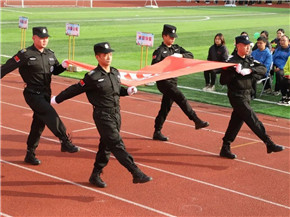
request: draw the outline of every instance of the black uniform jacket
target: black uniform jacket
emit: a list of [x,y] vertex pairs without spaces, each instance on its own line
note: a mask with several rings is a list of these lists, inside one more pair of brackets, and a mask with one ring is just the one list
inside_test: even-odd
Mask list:
[[250,95],[252,88],[252,83],[254,80],[258,80],[262,78],[265,74],[267,70],[267,68],[262,64],[251,57],[247,56],[243,58],[236,54],[235,54],[229,58],[227,62],[232,63],[239,63],[242,65],[242,69],[245,68],[250,68],[252,71],[252,73],[244,76],[236,72],[236,71],[235,67],[228,67],[227,69],[223,69],[221,72],[220,83],[223,85],[227,85],[228,87],[228,96],[231,97],[244,98],[248,99]]
[[86,74],[85,77],[76,84],[72,85],[66,89],[56,96],[56,102],[59,103],[67,99],[69,99],[84,92],[86,92],[87,97],[90,103],[96,108],[110,108],[119,107],[119,100],[120,96],[124,96],[128,95],[127,89],[120,85],[120,74],[118,70],[112,67],[110,69],[110,73],[107,73],[99,64],[95,69]]
[[19,72],[23,80],[28,86],[39,88],[46,88],[50,89],[51,78],[52,74],[59,74],[66,70],[59,63],[55,56],[53,51],[45,48],[42,53],[36,49],[34,45],[20,51],[6,62],[5,64],[1,66],[1,79],[7,74],[19,67]]
[[[162,41],[162,43],[153,53],[152,65],[161,61],[165,58],[174,54],[174,53],[178,53],[183,55],[184,58],[193,58],[193,54],[191,52],[187,51],[183,48],[176,44],[174,44],[170,47],[166,46]],[[168,82],[177,83],[177,78],[169,78],[171,79],[166,79]]]
[[[228,51],[225,45],[218,46],[214,44],[209,49],[207,60],[212,61],[225,62],[228,58]],[[211,70],[215,72],[217,72],[216,73],[220,71],[220,69],[214,69],[216,70]]]

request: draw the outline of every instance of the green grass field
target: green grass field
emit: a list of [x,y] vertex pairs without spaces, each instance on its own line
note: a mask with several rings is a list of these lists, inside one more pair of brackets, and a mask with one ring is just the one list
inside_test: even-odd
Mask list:
[[[23,9],[17,8],[1,8],[1,55],[13,56],[20,48],[20,30],[18,26],[19,16],[29,17],[29,27],[26,37],[26,46],[32,45],[32,26],[47,26],[51,37],[48,47],[55,51],[57,58],[61,61],[68,58],[68,38],[65,34],[65,26],[67,22],[80,24],[80,36],[76,38],[76,45],[75,60],[96,65],[93,50],[93,44],[107,40],[115,50],[113,62],[113,66],[121,69],[138,70],[140,66],[140,47],[136,45],[136,31],[153,33],[155,37],[154,47],[149,49],[148,64],[150,64],[153,50],[161,43],[161,33],[163,24],[167,23],[177,26],[178,38],[175,42],[193,53],[196,59],[206,60],[209,48],[213,43],[213,39],[216,33],[220,32],[224,34],[230,54],[234,47],[233,43],[234,37],[245,31],[249,32],[250,37],[254,42],[254,33],[266,30],[270,33],[270,40],[275,39],[277,28],[284,28],[289,36],[289,9],[253,7],[238,7],[234,8],[209,6],[205,7],[187,7],[151,9],[147,8],[27,8]],[[179,85],[193,88],[197,90],[181,89],[190,100],[230,107],[226,95],[219,95],[200,91],[204,86],[203,72],[179,77]],[[262,102],[255,99],[252,103],[253,108],[257,112],[290,119],[289,107],[276,105],[281,96],[262,95],[261,99],[270,102]],[[66,72],[61,75],[77,78],[81,78],[85,72]],[[160,93],[155,87],[148,87],[142,86],[138,90]],[[226,89],[217,84],[217,91],[225,93]],[[1,65],[8,59],[1,56]]]

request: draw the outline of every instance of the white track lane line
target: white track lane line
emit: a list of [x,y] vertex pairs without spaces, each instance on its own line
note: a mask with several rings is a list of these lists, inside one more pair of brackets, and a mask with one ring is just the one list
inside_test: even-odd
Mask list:
[[37,170],[26,167],[7,161],[1,159],[0,161],[3,163],[22,169],[38,174],[44,176],[70,184],[87,190],[98,193],[111,198],[124,202],[129,204],[134,205],[153,212],[166,216],[171,217],[175,217],[174,215],[155,209],[139,203],[133,202],[135,201],[128,200],[124,198],[98,190],[94,188],[88,187],[69,180],[58,177],[47,173],[41,172]]
[[[258,197],[254,196],[241,192],[224,187],[207,182],[189,177],[162,169],[150,166],[140,163],[136,162],[136,164],[156,171],[160,172],[177,177],[183,179],[195,182],[201,184],[205,185],[218,189],[228,192],[240,195],[241,196],[249,198],[263,202],[269,204],[277,206],[288,209],[290,210],[290,207],[286,205],[281,204],[271,201]],[[25,134],[28,134],[28,132],[23,131],[4,126],[0,127],[9,130],[14,131]],[[23,169],[31,170],[31,169],[3,160],[0,160],[6,163],[8,163]],[[94,151],[89,149],[81,148],[82,149],[93,153],[97,153]],[[51,141],[52,140],[46,137],[42,137],[43,139]],[[73,184],[74,182],[66,180],[65,182],[67,182]],[[80,187],[82,187],[83,186],[76,183],[74,183]],[[37,171],[37,173],[41,174],[45,174],[44,173],[40,172]],[[62,180],[63,179],[56,177],[60,180]],[[110,156],[114,159],[116,157]],[[52,176],[50,175],[46,175],[50,177]],[[84,186],[84,188],[89,188],[85,186]],[[100,192],[97,189],[96,192]],[[57,143],[57,140],[53,140],[56,141]],[[36,171],[36,170],[32,170],[34,171]]]
[[[210,152],[200,149],[195,148],[188,146],[180,144],[167,141],[168,142],[164,142],[164,143],[175,146],[183,148],[200,152],[212,155],[219,155],[216,153]],[[290,172],[277,169],[254,163],[238,159],[234,159],[234,160],[251,165],[252,165],[263,168],[287,174],[290,174]],[[66,119],[72,121],[83,123],[93,126],[95,126],[95,124],[91,122],[84,121],[77,119],[60,115],[61,118]],[[147,138],[145,139],[152,138],[139,134],[137,134],[130,132],[122,130],[120,131],[123,133],[124,133],[138,137],[143,138]],[[1,101],[2,104],[6,104],[7,105],[16,107],[27,110],[32,110],[28,107],[26,107],[14,104]],[[253,140],[251,141],[255,141],[259,142],[258,140]],[[248,139],[250,140],[252,139],[246,138],[244,139]]]

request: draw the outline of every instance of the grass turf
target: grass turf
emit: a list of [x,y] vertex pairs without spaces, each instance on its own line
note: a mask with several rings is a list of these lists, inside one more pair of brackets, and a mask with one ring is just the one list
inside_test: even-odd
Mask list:
[[[289,9],[253,7],[241,7],[231,8],[220,6],[208,6],[204,7],[184,7],[149,9],[151,8],[23,8],[1,8],[1,54],[11,56],[15,54],[20,48],[20,30],[18,26],[18,16],[25,16],[29,18],[29,27],[26,37],[26,46],[32,45],[32,26],[46,26],[51,36],[48,47],[55,51],[57,58],[61,61],[68,57],[68,38],[65,34],[65,24],[68,22],[80,24],[80,36],[76,38],[75,60],[82,62],[97,65],[93,51],[93,44],[107,40],[115,50],[112,66],[122,69],[136,70],[140,69],[140,47],[136,45],[136,31],[153,33],[155,37],[154,47],[149,49],[148,64],[150,64],[152,52],[162,42],[161,33],[163,24],[167,23],[177,26],[178,39],[176,43],[193,53],[196,59],[206,60],[208,49],[213,43],[213,39],[216,33],[220,32],[224,34],[229,52],[231,53],[234,47],[233,43],[234,37],[244,31],[248,32],[250,38],[254,41],[253,33],[267,30],[270,34],[269,40],[275,39],[277,28],[284,28],[289,35]],[[204,86],[203,72],[179,77],[179,85],[199,89],[195,90],[182,89],[187,98],[191,100],[224,106],[230,107],[227,97],[223,95],[218,95],[200,91]],[[274,103],[261,102],[254,100],[251,107],[257,112],[290,119],[289,107],[275,105],[281,96],[264,95],[260,98]],[[82,78],[85,72],[64,72],[63,76]],[[137,89],[156,93],[160,93],[155,87],[142,86]],[[225,93],[226,89],[217,84],[217,91]],[[1,56],[1,64],[8,59]],[[258,85],[259,91],[262,85]]]

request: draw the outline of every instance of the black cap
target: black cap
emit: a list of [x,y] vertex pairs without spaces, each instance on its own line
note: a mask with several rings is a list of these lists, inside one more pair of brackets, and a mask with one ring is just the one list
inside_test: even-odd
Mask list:
[[170,35],[168,36],[176,38],[178,37],[176,33],[176,27],[168,24],[166,24],[163,26],[163,30],[162,35]]
[[242,43],[246,45],[250,44],[253,42],[249,41],[249,37],[248,36],[240,35],[242,36],[238,36],[235,38],[236,44]]
[[41,38],[49,37],[48,31],[46,27],[33,27],[33,35],[36,35],[40,37]]
[[113,48],[112,50],[110,44],[107,42],[101,42],[103,43],[98,43],[94,45],[94,50],[95,54],[100,53],[105,53],[105,54],[107,53],[114,52]]

